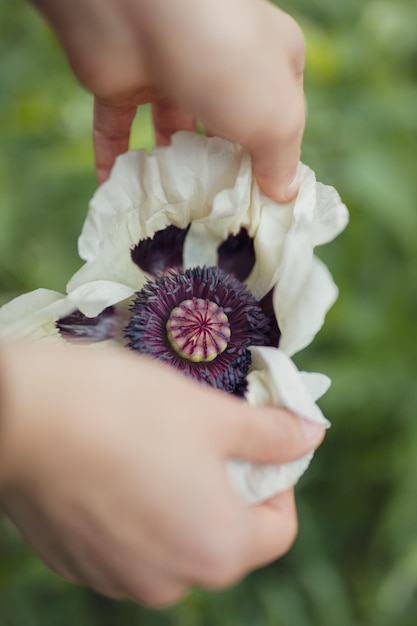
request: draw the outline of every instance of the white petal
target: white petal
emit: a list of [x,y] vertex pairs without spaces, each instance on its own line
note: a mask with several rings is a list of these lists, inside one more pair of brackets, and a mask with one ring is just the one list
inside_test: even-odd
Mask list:
[[331,385],[331,379],[327,376],[325,374],[313,372],[307,372],[301,371],[300,375],[312,399],[316,401],[320,398],[327,392]]
[[284,243],[288,232],[291,226],[293,218],[293,205],[280,205],[264,198],[259,224],[254,237],[255,263],[254,267],[247,281],[247,285],[252,294],[259,300],[271,290],[277,281],[281,267]]
[[105,308],[123,301],[133,295],[134,290],[126,285],[109,281],[100,280],[82,285],[68,294],[68,302],[72,304],[72,310],[79,309],[82,313],[88,317],[94,317],[100,314]]
[[141,289],[146,277],[132,261],[130,251],[140,241],[153,235],[170,224],[183,228],[192,223],[202,223],[203,237],[196,231],[196,241],[204,240],[206,254],[197,260],[192,252],[196,247],[191,229],[185,255],[189,254],[194,257],[191,261],[185,260],[185,266],[205,264],[210,258],[210,264],[217,262],[217,247],[229,234],[238,232],[241,226],[256,227],[255,215],[260,205],[251,201],[252,177],[250,159],[241,147],[217,138],[208,138],[191,133],[180,132],[174,135],[171,146],[155,149],[151,156],[142,151],[133,151],[118,157],[109,179],[96,192],[90,204],[88,215],[79,240],[79,253],[87,262],[70,281],[68,287],[70,291],[87,282],[98,280],[110,280],[130,286],[136,290]]
[[146,154],[142,151],[131,151],[117,158],[109,180],[99,187],[91,200],[88,214],[78,241],[79,256],[86,261],[92,261],[98,256],[100,249],[100,243],[106,236],[112,223],[117,223],[118,219],[139,206],[143,200],[144,193],[141,187],[139,174],[143,168],[146,161]]
[[[320,423],[327,428],[330,424],[324,417],[305,383],[306,379],[305,372],[302,376],[286,354],[277,349],[265,347],[257,347],[251,349],[253,357],[253,368],[248,377],[248,390],[246,396],[249,403],[254,406],[267,405],[287,408],[303,418]],[[236,492],[248,503],[253,504],[267,499],[280,492],[284,491],[295,484],[306,470],[314,454],[311,453],[295,461],[281,466],[254,464],[249,462],[236,460],[230,461],[227,466],[229,475]],[[319,383],[318,375],[313,375],[316,377],[313,386],[316,392],[323,389],[323,380]]]
[[0,337],[14,339],[36,338],[41,339],[55,338],[59,340],[60,337],[55,325],[56,320],[69,314],[73,311],[73,305],[67,301],[64,295],[54,291],[41,288],[19,296],[3,306],[0,310]]
[[314,219],[315,208],[317,203],[317,186],[315,174],[309,167],[302,163],[299,163],[298,170],[299,190],[293,204],[294,223],[298,223],[301,219],[306,224],[311,224]]
[[237,234],[243,226],[253,237],[259,222],[260,210],[259,194],[255,192],[251,196],[252,180],[251,164],[248,154],[240,151],[233,154],[233,161],[229,162],[223,181],[225,188],[218,190],[213,195],[213,190],[209,191],[210,203],[205,212],[199,216],[196,210],[191,216],[192,221],[184,243],[183,257],[184,267],[207,266],[212,266],[217,264],[218,247],[232,234]]
[[[261,384],[266,386],[271,398],[272,406],[284,407],[304,418],[317,422],[327,427],[329,423],[316,405],[297,368],[290,358],[283,351],[270,347],[251,347],[253,362],[251,372],[248,376],[248,389],[246,398],[251,405],[255,406],[259,405],[259,373],[263,374]],[[256,385],[251,385],[254,372],[258,374]]]
[[[137,211],[132,211],[106,222],[106,215],[102,216],[103,220],[96,234],[101,237],[97,242],[98,254],[78,270],[68,283],[67,290],[72,291],[76,288],[86,283],[90,283],[97,280],[109,280],[127,285],[138,291],[146,281],[146,275],[131,259],[131,249],[143,238],[139,222],[139,215]],[[92,218],[99,223],[98,213],[93,211]],[[89,241],[93,241],[92,236]]]
[[301,256],[300,263],[305,258],[309,264],[314,246],[328,242],[341,232],[348,222],[348,213],[338,194],[333,188],[317,182],[313,170],[299,162],[298,173],[300,184],[298,195],[293,202],[285,205],[277,204],[261,194],[261,212],[259,224],[254,241],[256,260],[253,270],[248,280],[248,287],[259,300],[269,292],[280,279],[281,275],[284,270],[282,266],[285,261],[283,250],[292,244],[286,241],[292,238],[296,241],[298,236],[304,234],[304,245],[303,249],[305,256]]
[[227,467],[228,475],[237,494],[248,504],[256,504],[267,500],[273,496],[288,489],[297,483],[299,479],[306,471],[313,457],[313,453],[310,453],[302,458],[282,466],[270,465],[257,465],[242,461],[229,461]]
[[313,228],[313,235],[314,245],[321,245],[331,241],[344,230],[349,220],[348,210],[341,200],[340,196],[334,188],[320,183],[316,183],[317,197],[317,202],[315,210],[315,218]]
[[[312,257],[310,266],[304,268],[307,272],[301,272],[299,277],[296,272],[296,264],[287,263],[285,267],[286,270],[275,288],[273,296],[274,309],[281,332],[280,348],[290,356],[309,345],[324,323],[325,315],[337,299],[338,290],[326,266],[318,258]],[[300,276],[304,280],[297,280]]]
[[61,336],[55,325],[57,320],[79,310],[88,317],[94,317],[98,315],[107,307],[127,299],[134,293],[130,287],[108,281],[96,281],[81,286],[66,296],[57,292],[44,289],[39,289],[22,295],[3,306],[0,310],[0,337],[19,339],[29,338],[36,339],[55,339],[62,342]]

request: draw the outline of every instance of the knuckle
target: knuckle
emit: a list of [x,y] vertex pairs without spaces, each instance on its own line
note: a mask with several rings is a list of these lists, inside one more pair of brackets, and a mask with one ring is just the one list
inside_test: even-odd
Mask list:
[[81,59],[78,58],[72,59],[72,65],[74,70],[80,81],[86,88],[104,101],[121,100],[126,99],[138,91],[140,84],[137,74],[133,72],[128,63],[123,63],[120,70],[120,64],[116,54],[113,54],[111,50],[106,50],[99,55],[93,54]]

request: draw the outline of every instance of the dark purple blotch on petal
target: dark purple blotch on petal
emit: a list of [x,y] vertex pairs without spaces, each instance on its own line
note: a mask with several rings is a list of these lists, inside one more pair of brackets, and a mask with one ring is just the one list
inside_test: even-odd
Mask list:
[[63,338],[70,342],[80,342],[93,343],[103,341],[115,337],[118,333],[120,329],[120,322],[118,316],[114,307],[108,307],[95,317],[87,317],[78,310],[68,316],[58,319],[56,326]]
[[275,347],[278,347],[281,334],[276,318],[273,306],[273,291],[271,290],[262,298],[259,304],[265,316],[268,318],[270,326],[269,335],[269,341],[268,345]]
[[227,273],[233,275],[242,282],[246,280],[252,271],[255,261],[255,255],[253,238],[250,237],[246,229],[242,227],[238,234],[229,236],[218,248],[218,266]]
[[156,232],[152,238],[148,238],[141,241],[131,249],[131,257],[134,263],[143,271],[153,276],[157,276],[169,269],[182,267],[183,262],[182,255],[184,240],[189,228],[180,228],[173,225],[169,225],[164,229]]
[[[164,275],[160,275],[154,282],[149,281],[136,296],[131,306],[132,317],[125,330],[129,348],[162,360],[190,377],[230,393],[241,394],[246,387],[246,377],[251,362],[250,345],[267,345],[269,341],[269,323],[256,300],[237,279],[226,274],[217,267],[191,269],[168,272]],[[212,361],[195,362],[181,356],[172,346],[168,337],[167,322],[173,310],[181,303],[192,298],[206,299],[219,305],[227,316],[231,333],[225,350]]]

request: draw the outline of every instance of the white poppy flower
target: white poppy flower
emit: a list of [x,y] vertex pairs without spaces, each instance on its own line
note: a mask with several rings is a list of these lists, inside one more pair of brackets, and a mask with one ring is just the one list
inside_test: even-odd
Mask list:
[[[301,163],[299,167],[300,189],[295,201],[281,206],[262,194],[252,174],[249,156],[239,147],[222,140],[182,132],[176,134],[170,147],[156,148],[151,156],[142,151],[132,151],[118,158],[109,179],[95,193],[79,242],[79,253],[86,263],[68,283],[68,296],[47,292],[30,294],[0,310],[0,327],[15,310],[14,328],[18,330],[18,317],[39,335],[96,341],[114,337],[115,319],[120,321],[117,304],[132,296],[128,323],[124,320],[124,333],[130,348],[162,360],[193,378],[240,396],[245,395],[250,404],[284,406],[304,418],[328,424],[315,403],[328,384],[326,376],[299,373],[289,357],[310,343],[324,321],[325,314],[337,296],[337,289],[325,265],[313,256],[313,247],[331,240],[347,225],[347,211],[334,189],[317,183],[313,172]],[[247,502],[260,501],[295,484],[307,467],[312,455],[279,468],[231,460],[229,467],[232,483]],[[39,308],[28,321],[28,299]]]
[[332,240],[346,226],[348,218],[347,210],[334,189],[316,182],[314,173],[303,164],[299,165],[300,190],[294,201],[285,205],[276,203],[261,193],[252,173],[249,155],[240,147],[218,138],[209,138],[190,133],[180,132],[173,136],[171,147],[156,148],[150,156],[144,151],[131,151],[118,158],[109,178],[95,193],[79,242],[79,254],[87,262],[69,282],[68,291],[85,283],[102,279],[130,286],[132,295],[144,285],[147,278],[173,265],[189,268],[200,266],[219,266],[228,272],[235,273],[258,301],[273,296],[273,307],[280,331],[280,348],[290,355],[307,346],[321,327],[326,313],[337,298],[337,289],[326,267],[312,255],[314,247]]

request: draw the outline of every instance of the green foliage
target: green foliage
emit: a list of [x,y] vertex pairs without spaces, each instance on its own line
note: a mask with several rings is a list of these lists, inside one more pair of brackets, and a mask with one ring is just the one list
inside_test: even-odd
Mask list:
[[[417,474],[416,363],[417,262],[416,161],[417,122],[416,37],[417,6],[414,0],[316,0],[288,0],[276,3],[293,14],[304,28],[307,45],[306,89],[309,112],[302,159],[316,170],[319,179],[336,187],[351,210],[351,225],[337,241],[318,251],[330,267],[342,293],[319,336],[296,360],[302,368],[329,373],[334,384],[321,404],[334,425],[298,490],[300,535],[292,551],[283,560],[253,574],[229,592],[217,593],[196,592],[171,611],[148,611],[129,602],[116,603],[59,580],[37,561],[7,522],[2,522],[0,540],[0,626],[118,626],[122,624],[156,626],[375,626],[415,626],[417,610],[417,509],[414,498]],[[92,98],[73,79],[63,55],[42,20],[25,4],[1,3],[0,8],[0,137],[0,280],[2,301],[39,286],[61,290],[77,266],[76,239],[95,185],[90,135]],[[150,147],[153,141],[148,109],[138,115],[132,146]]]

